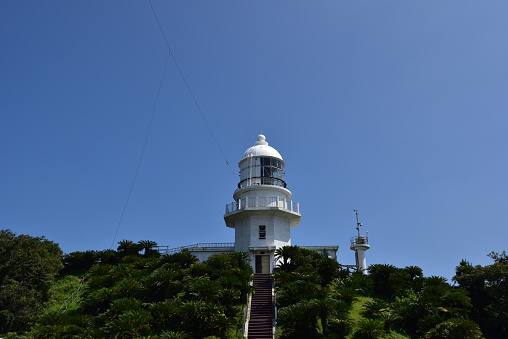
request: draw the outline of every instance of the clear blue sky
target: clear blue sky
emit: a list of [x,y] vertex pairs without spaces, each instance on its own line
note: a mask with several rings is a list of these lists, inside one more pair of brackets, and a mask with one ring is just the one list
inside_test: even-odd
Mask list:
[[[399,267],[419,265],[426,275],[452,276],[461,258],[483,265],[491,262],[486,253],[507,250],[508,162],[508,34],[508,1],[230,1],[152,1],[175,57],[236,176],[228,168],[173,61],[169,61],[142,164],[116,239],[149,240],[173,247],[200,242],[233,242],[234,230],[226,228],[222,217],[237,184],[237,163],[261,130],[285,160],[288,187],[301,207],[302,223],[291,232],[294,245],[339,245],[339,262],[351,264],[355,261],[348,239],[356,233],[353,208],[358,210],[372,247],[367,253],[367,263],[388,263]],[[0,227],[21,233],[45,237],[60,244],[64,252],[110,247],[136,170],[168,52],[148,1],[1,1],[0,6],[0,138],[2,161],[0,172]]]

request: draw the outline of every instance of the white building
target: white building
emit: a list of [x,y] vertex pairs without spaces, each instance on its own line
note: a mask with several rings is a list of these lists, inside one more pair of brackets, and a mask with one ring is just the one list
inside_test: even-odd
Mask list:
[[[270,273],[276,264],[274,256],[275,250],[281,247],[291,245],[291,228],[299,226],[301,217],[299,205],[291,200],[292,195],[285,182],[284,175],[285,162],[277,150],[267,144],[265,136],[261,134],[255,144],[246,150],[238,165],[240,169],[240,179],[238,186],[233,195],[233,202],[226,205],[224,219],[227,227],[235,229],[235,243],[221,243],[217,244],[203,243],[170,250],[159,247],[162,253],[169,253],[187,248],[202,261],[207,259],[212,254],[239,251],[248,253],[255,273]],[[300,246],[323,253],[335,259],[338,246]]]

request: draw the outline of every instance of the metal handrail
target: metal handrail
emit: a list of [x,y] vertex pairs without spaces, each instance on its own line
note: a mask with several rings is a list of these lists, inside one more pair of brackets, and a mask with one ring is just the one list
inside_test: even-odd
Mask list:
[[368,236],[355,236],[350,238],[351,246],[355,245],[364,244],[368,244]]
[[[283,179],[271,177],[251,177],[243,180],[238,183],[238,188],[237,190],[251,186],[255,186],[253,185],[260,186],[262,185],[267,186],[277,186],[286,188],[287,184]],[[245,186],[241,186],[242,183],[246,181],[252,180],[253,179],[259,179],[273,182],[277,180],[281,182],[283,184],[281,185],[275,185],[271,183],[253,183],[249,185]]]
[[273,302],[274,316],[272,325],[273,337],[273,338],[277,338],[277,328],[278,330],[277,321],[277,313],[278,311],[277,306],[277,302],[275,284],[275,280],[276,279],[272,278],[272,291],[273,299],[272,297]]
[[[79,299],[79,294],[81,290],[85,283],[85,278],[88,277],[89,273],[88,273],[79,281],[79,285],[76,291],[71,294],[67,299],[65,299],[63,303],[59,309],[58,312],[62,311],[63,307],[66,310],[76,301]],[[69,304],[67,304],[67,301],[69,301]]]
[[266,208],[273,208],[287,210],[293,212],[299,213],[299,203],[295,203],[292,201],[287,201],[286,199],[276,196],[271,197],[256,197],[250,198],[246,197],[238,200],[226,205],[225,215],[235,212],[249,208],[257,208],[261,207]]
[[175,248],[169,248],[169,246],[155,246],[155,249],[160,253],[167,254],[171,254],[181,252],[182,250],[194,248],[216,248],[235,247],[235,243],[198,243],[196,244],[188,245]]
[[[248,336],[248,329],[250,318],[251,309],[252,295],[252,291],[250,291],[247,295],[247,304],[244,310],[243,329],[242,327],[243,334],[243,338],[247,338]],[[253,276],[251,276],[249,280],[249,286],[253,286]]]

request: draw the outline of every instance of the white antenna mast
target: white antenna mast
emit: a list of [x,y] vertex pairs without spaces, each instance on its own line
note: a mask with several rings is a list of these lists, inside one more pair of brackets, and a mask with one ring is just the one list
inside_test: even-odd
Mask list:
[[358,232],[358,236],[351,238],[351,244],[350,249],[355,252],[356,265],[359,273],[367,274],[367,266],[365,256],[365,251],[371,247],[368,243],[368,237],[361,236],[360,232],[360,228],[362,225],[359,220],[358,210],[355,209],[354,211],[356,215],[356,228]]

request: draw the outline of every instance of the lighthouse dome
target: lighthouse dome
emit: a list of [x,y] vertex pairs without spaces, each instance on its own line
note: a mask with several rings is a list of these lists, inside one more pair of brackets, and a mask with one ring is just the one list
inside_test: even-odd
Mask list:
[[255,145],[247,149],[244,154],[238,165],[240,169],[240,181],[238,185],[239,189],[255,186],[263,185],[276,186],[285,188],[286,184],[284,180],[284,170],[285,164],[279,152],[272,147],[269,146],[264,135],[259,134]]
[[257,140],[254,146],[251,147],[246,150],[240,162],[240,163],[244,160],[251,157],[269,157],[278,159],[284,163],[283,159],[279,152],[272,147],[268,145],[268,142],[266,142],[266,138],[263,134],[259,134]]

